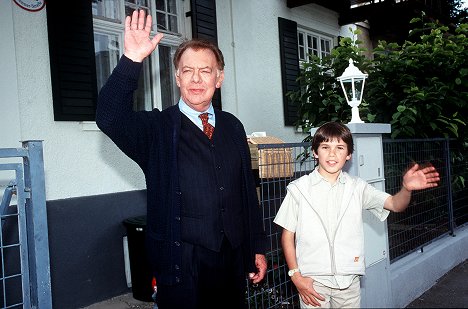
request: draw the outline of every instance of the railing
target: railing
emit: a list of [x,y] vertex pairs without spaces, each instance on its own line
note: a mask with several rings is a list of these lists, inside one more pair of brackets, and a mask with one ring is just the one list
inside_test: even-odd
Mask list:
[[1,216],[0,241],[1,272],[0,277],[0,308],[33,308],[48,309],[52,307],[47,220],[42,145],[41,141],[28,141],[23,143],[23,148],[0,149],[0,158],[4,163],[0,163],[0,187],[6,180],[0,206]]
[[[468,189],[463,186],[463,181],[467,178],[468,162],[454,145],[445,139],[417,140],[385,140],[383,144],[386,191],[392,194],[400,189],[403,174],[413,161],[423,164],[432,164],[437,168],[441,176],[440,186],[435,188],[413,193],[411,204],[405,212],[390,214],[388,221],[390,252],[390,263],[414,251],[423,250],[426,245],[441,237],[456,234],[456,227],[465,224],[468,219]],[[270,249],[267,253],[268,267],[266,278],[260,285],[249,285],[246,297],[249,308],[299,308],[298,295],[287,274],[288,269],[281,248],[281,229],[272,222],[286,194],[286,187],[291,181],[311,172],[316,164],[310,154],[310,143],[288,143],[279,144],[258,145],[259,161],[258,193],[263,213],[264,226],[270,241]]]

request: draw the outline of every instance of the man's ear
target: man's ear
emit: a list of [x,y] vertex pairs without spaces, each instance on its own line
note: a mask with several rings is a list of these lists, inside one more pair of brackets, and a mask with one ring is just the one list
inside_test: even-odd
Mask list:
[[346,158],[347,161],[351,159],[352,155],[353,154],[349,154]]
[[219,75],[217,77],[216,84],[216,88],[220,88],[224,80],[224,70],[220,70],[219,73]]
[[318,156],[314,150],[313,152],[313,157],[316,159],[318,159]]
[[174,73],[176,81],[177,86],[180,87],[180,80],[179,69],[176,69],[175,73]]

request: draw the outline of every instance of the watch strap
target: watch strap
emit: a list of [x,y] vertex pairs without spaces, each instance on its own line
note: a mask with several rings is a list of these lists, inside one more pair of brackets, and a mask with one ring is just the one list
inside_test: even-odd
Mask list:
[[291,277],[297,272],[299,272],[299,269],[297,268],[293,269],[292,269],[288,271],[288,275]]

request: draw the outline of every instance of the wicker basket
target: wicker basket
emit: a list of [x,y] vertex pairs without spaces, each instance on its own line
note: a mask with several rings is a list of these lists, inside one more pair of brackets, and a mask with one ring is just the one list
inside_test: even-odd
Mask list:
[[249,138],[249,144],[251,155],[253,169],[259,169],[259,178],[273,178],[292,177],[294,168],[292,157],[292,148],[272,148],[258,149],[258,144],[282,144],[285,142],[278,138],[269,136],[263,137],[253,137]]

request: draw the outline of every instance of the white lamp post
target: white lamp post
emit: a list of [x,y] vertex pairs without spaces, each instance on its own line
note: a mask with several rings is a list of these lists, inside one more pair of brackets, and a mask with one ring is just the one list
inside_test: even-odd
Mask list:
[[362,123],[364,122],[360,119],[358,107],[362,101],[362,97],[364,88],[365,80],[368,75],[361,72],[358,68],[354,66],[352,59],[350,57],[349,62],[349,66],[345,70],[341,76],[337,78],[339,80],[345,95],[346,100],[348,104],[352,107],[352,120],[348,123]]

